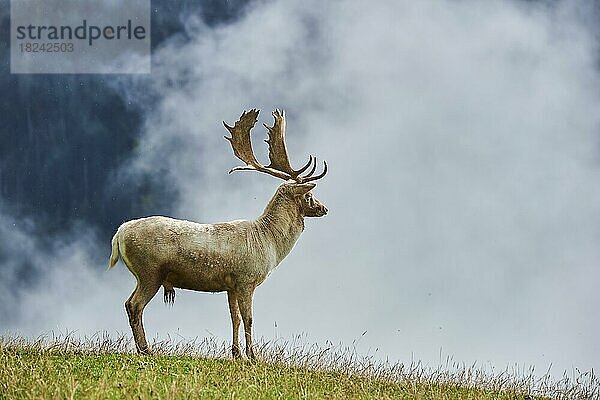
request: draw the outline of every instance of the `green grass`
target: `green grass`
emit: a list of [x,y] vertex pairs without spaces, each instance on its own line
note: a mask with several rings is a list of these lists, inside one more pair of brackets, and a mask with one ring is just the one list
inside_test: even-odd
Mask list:
[[[195,398],[210,399],[307,399],[317,398],[338,399],[528,399],[541,398],[593,398],[598,395],[598,383],[594,378],[586,384],[568,381],[558,383],[505,373],[492,376],[474,368],[451,368],[430,370],[417,364],[410,365],[378,363],[368,358],[360,358],[346,349],[299,345],[295,343],[263,343],[257,347],[262,361],[232,360],[225,356],[227,350],[226,345],[207,340],[198,343],[182,343],[160,342],[154,344],[156,355],[142,356],[130,352],[131,343],[124,338],[112,339],[102,334],[91,339],[79,340],[68,335],[60,338],[42,338],[32,342],[21,338],[3,337],[0,341],[0,399],[118,399],[122,398],[157,399]],[[552,397],[535,397],[544,391]]]

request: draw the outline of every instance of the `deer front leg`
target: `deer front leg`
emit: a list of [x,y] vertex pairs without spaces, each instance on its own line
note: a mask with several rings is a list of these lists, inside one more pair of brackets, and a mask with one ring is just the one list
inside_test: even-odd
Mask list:
[[238,302],[244,326],[246,347],[246,353],[247,357],[253,360],[256,359],[253,348],[252,339],[252,310],[253,290],[250,290],[239,293],[238,298]]
[[241,357],[241,353],[239,343],[239,328],[241,320],[240,313],[240,309],[238,303],[238,297],[236,292],[232,291],[228,291],[228,299],[229,307],[232,323],[233,332],[232,353],[233,358],[237,359]]

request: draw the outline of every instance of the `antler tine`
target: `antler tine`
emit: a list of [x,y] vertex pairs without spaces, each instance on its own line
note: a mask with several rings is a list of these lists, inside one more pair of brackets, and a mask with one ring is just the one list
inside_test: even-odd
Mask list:
[[[298,175],[299,176],[301,174],[312,164],[313,160],[314,159],[312,155],[309,155],[309,159],[308,161],[303,167],[296,171],[296,172]],[[316,157],[315,160],[316,162]]]
[[312,176],[314,173],[317,167],[317,157],[314,157],[314,162],[310,171],[305,175],[299,178],[304,179],[305,179]]
[[322,173],[316,176],[312,177],[302,178],[302,181],[300,182],[304,183],[314,181],[323,178],[326,174],[328,170],[327,164],[326,161],[323,161],[324,167],[324,169]]
[[230,142],[235,156],[247,165],[233,168],[229,173],[236,171],[247,170],[254,170],[265,173],[285,180],[289,180],[293,177],[285,171],[263,166],[256,158],[253,152],[250,136],[250,132],[257,120],[259,112],[256,108],[251,110],[243,112],[239,120],[232,127],[223,122],[226,129],[231,133],[231,137],[223,136]]

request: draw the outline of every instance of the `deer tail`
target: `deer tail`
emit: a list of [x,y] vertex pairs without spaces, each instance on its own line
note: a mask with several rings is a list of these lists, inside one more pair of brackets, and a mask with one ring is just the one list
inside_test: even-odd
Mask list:
[[117,231],[113,237],[111,243],[112,250],[108,266],[108,270],[110,270],[118,261],[120,254],[118,242],[119,229]]

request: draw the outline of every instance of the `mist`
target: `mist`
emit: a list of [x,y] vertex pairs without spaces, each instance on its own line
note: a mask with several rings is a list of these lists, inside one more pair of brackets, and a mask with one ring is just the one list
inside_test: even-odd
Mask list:
[[[600,324],[594,312],[598,304],[600,213],[598,125],[600,114],[597,38],[584,2],[432,1],[411,2],[383,1],[375,8],[364,2],[328,3],[299,1],[250,3],[237,20],[211,27],[193,14],[183,20],[186,40],[167,40],[154,49],[150,77],[119,77],[110,83],[123,99],[142,105],[141,141],[118,173],[134,183],[137,177],[155,174],[169,182],[177,193],[170,206],[170,216],[205,222],[258,217],[279,183],[275,178],[249,172],[226,174],[239,161],[233,156],[220,121],[233,123],[245,109],[261,108],[260,122],[272,123],[271,109],[286,109],[288,147],[295,167],[302,165],[310,153],[327,160],[330,171],[313,192],[331,210],[325,218],[306,220],[306,229],[293,251],[254,295],[255,335],[269,340],[303,333],[308,341],[355,344],[360,351],[399,361],[420,360],[434,366],[448,356],[459,362],[496,366],[534,365],[539,371],[599,368],[600,352],[596,345]],[[45,278],[28,286],[16,316],[5,329],[32,334],[53,329],[74,329],[83,334],[101,330],[129,332],[123,303],[133,289],[134,279],[120,262],[111,272],[104,272],[110,241],[85,224],[67,232],[49,246],[32,237],[27,227],[11,226],[11,216],[0,218],[15,239],[8,256],[29,253]],[[158,295],[143,313],[148,338],[215,336],[229,341],[230,328],[225,296],[178,291],[174,308],[165,307]],[[259,123],[253,131],[255,153],[266,161],[265,131]]]

